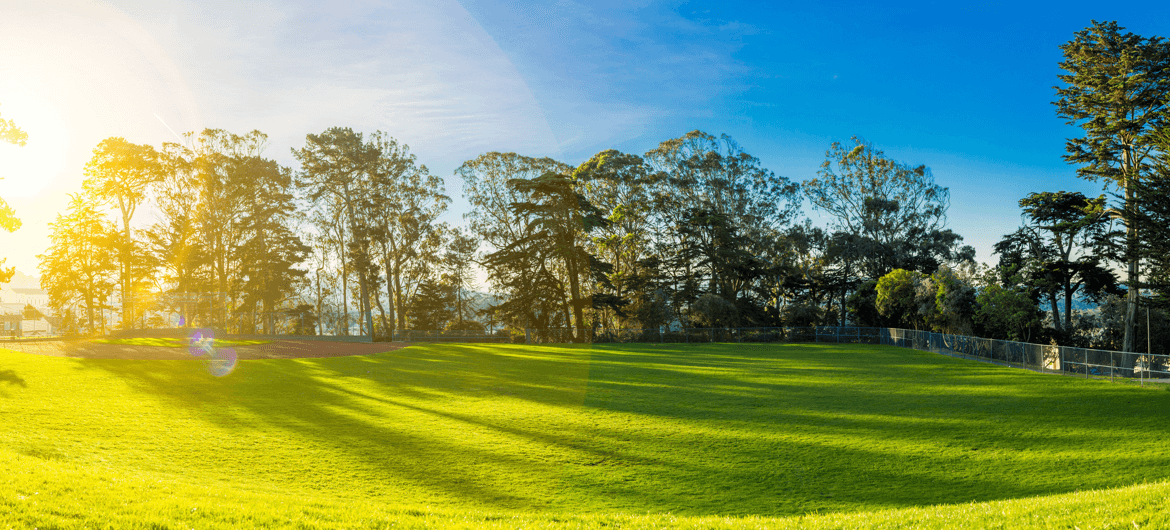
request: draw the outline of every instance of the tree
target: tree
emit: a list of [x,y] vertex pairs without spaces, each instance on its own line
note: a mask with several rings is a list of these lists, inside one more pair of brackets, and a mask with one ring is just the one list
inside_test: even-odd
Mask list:
[[[437,220],[447,209],[450,199],[445,193],[442,179],[430,173],[426,166],[419,164],[407,145],[402,144],[380,132],[374,132],[365,145],[371,153],[370,166],[366,172],[360,204],[360,217],[370,230],[370,258],[380,258],[385,271],[387,294],[390,310],[389,322],[383,324],[392,332],[395,326],[405,329],[411,301],[424,280],[433,278],[435,270],[444,266],[440,254],[445,226]],[[375,294],[374,298],[381,310],[381,299]]]
[[758,159],[747,153],[728,134],[718,137],[696,130],[681,137],[664,141],[655,149],[645,154],[644,160],[658,173],[653,182],[656,231],[659,239],[658,256],[674,278],[675,308],[680,313],[703,293],[715,294],[732,303],[740,302],[740,295],[749,291],[754,283],[761,281],[766,263],[758,254],[791,223],[800,205],[799,186],[763,167]]
[[825,211],[836,219],[835,229],[857,237],[868,252],[861,264],[865,275],[871,278],[880,278],[897,267],[932,274],[940,263],[969,261],[975,257],[972,247],[956,247],[962,237],[945,227],[947,210],[949,206],[949,190],[936,184],[929,169],[923,165],[913,167],[888,158],[870,143],[853,136],[853,147],[834,142],[828,151],[817,177],[804,183],[803,188],[815,209]]
[[[610,149],[596,154],[574,170],[574,177],[580,185],[581,194],[599,209],[607,223],[597,227],[588,242],[589,251],[613,267],[607,270],[593,270],[595,277],[594,309],[599,312],[602,322],[609,325],[623,323],[628,315],[637,314],[644,303],[650,303],[655,287],[651,285],[650,272],[643,266],[652,255],[652,223],[653,208],[651,189],[658,175],[652,173],[641,157]],[[653,319],[651,310],[644,315]]]
[[[296,266],[305,261],[310,250],[300,239],[293,227],[295,205],[293,201],[291,171],[273,161],[255,156],[245,156],[235,160],[240,181],[239,189],[244,205],[244,213],[240,220],[240,228],[244,235],[237,253],[241,262],[241,306],[246,308],[259,303],[265,316],[265,334],[275,333],[273,318],[279,303],[292,292],[295,283],[307,273]],[[256,140],[262,145],[267,137],[255,130]]]
[[1029,342],[1040,322],[1040,311],[1035,300],[1024,285],[1002,285],[992,282],[979,291],[976,297],[976,305],[975,322],[979,325],[984,337]]
[[1134,216],[1133,223],[1143,237],[1139,241],[1138,254],[1146,265],[1147,275],[1142,285],[1153,290],[1154,295],[1149,301],[1164,310],[1170,308],[1170,128],[1159,132],[1155,139],[1158,149],[1158,153],[1150,173],[1144,181],[1135,183],[1134,198]]
[[1123,351],[1134,351],[1134,325],[1139,296],[1138,289],[1140,279],[1138,247],[1140,240],[1136,223],[1136,185],[1149,171],[1150,156],[1155,147],[1152,135],[1170,123],[1170,43],[1159,37],[1145,38],[1132,33],[1120,33],[1124,29],[1115,22],[1094,22],[1091,26],[1074,34],[1073,40],[1061,46],[1064,59],[1059,65],[1067,73],[1057,76],[1066,86],[1056,88],[1057,115],[1084,130],[1084,137],[1067,139],[1064,160],[1077,166],[1078,177],[1094,181],[1102,178],[1113,184],[1125,194],[1121,212],[1114,212],[1126,222],[1127,302]]
[[[333,127],[320,134],[307,134],[305,147],[293,150],[293,155],[301,165],[297,183],[311,202],[332,204],[343,213],[349,229],[354,230],[358,221],[356,209],[359,205],[360,179],[369,171],[372,161],[377,155],[363,141],[362,134],[347,128]],[[372,336],[373,326],[367,276],[362,273],[359,277],[360,297],[359,305],[365,328]],[[358,244],[362,247],[368,247],[370,242],[362,240]]]
[[428,280],[423,282],[419,289],[419,295],[413,300],[410,312],[412,319],[412,329],[427,330],[442,330],[454,316],[450,308],[455,300],[454,291],[450,286],[446,286],[432,280]]
[[446,238],[447,242],[447,249],[442,260],[444,282],[453,288],[455,295],[454,311],[455,321],[460,323],[469,320],[472,314],[469,297],[471,293],[474,280],[472,267],[475,262],[475,254],[479,247],[479,240],[459,228],[455,228]]
[[157,221],[144,231],[144,238],[157,269],[155,273],[167,286],[165,294],[179,310],[181,322],[188,327],[194,324],[194,313],[198,308],[196,292],[209,283],[208,269],[212,261],[211,257],[199,243],[198,221],[202,196],[190,150],[173,143],[166,143],[160,153],[160,159],[163,166],[163,177],[154,183],[152,190]]
[[[1072,298],[1079,292],[1098,298],[1107,292],[1116,290],[1116,280],[1112,272],[1101,264],[1100,253],[1095,251],[1103,238],[1108,220],[1105,214],[1105,197],[1089,198],[1080,193],[1060,191],[1033,193],[1019,201],[1028,223],[1019,236],[1030,238],[1028,247],[1037,265],[1037,284],[1049,295],[1054,328],[1059,331],[1072,329]],[[1057,296],[1063,298],[1065,309],[1063,323],[1058,310]],[[1089,252],[1077,252],[1086,248]]]
[[575,341],[582,342],[586,341],[584,309],[593,304],[582,288],[583,281],[591,278],[590,269],[599,262],[584,246],[586,237],[593,229],[606,223],[599,210],[577,191],[577,183],[571,176],[549,172],[533,179],[512,179],[507,184],[521,194],[521,199],[507,205],[517,217],[529,219],[528,235],[487,256],[483,263],[488,269],[539,266],[536,275],[546,280],[545,287],[551,284],[548,269],[551,265],[563,271],[565,281],[557,291],[566,294],[563,303],[567,322],[571,313],[571,325],[576,328]]
[[161,177],[162,170],[158,154],[152,146],[131,143],[120,137],[112,137],[104,140],[93,150],[93,155],[85,168],[86,179],[83,184],[86,191],[95,197],[113,203],[120,215],[121,225],[121,237],[118,243],[123,329],[133,329],[135,285],[140,273],[134,266],[136,251],[130,224],[139,206],[145,201],[148,187]]
[[[0,140],[14,145],[25,146],[27,138],[27,134],[16,126],[13,121],[0,118]],[[21,224],[11,207],[0,197],[0,228],[12,233],[20,228]],[[4,268],[0,267],[0,283],[6,283],[10,281],[15,272],[15,267]],[[0,258],[1,267],[7,258]]]
[[[78,305],[84,306],[85,325],[89,334],[97,333],[100,312],[107,307],[106,302],[116,286],[118,256],[117,249],[118,235],[116,229],[99,210],[98,201],[85,194],[72,194],[67,214],[59,214],[54,222],[49,224],[51,245],[45,254],[38,255],[41,284],[49,294],[50,304],[60,314]],[[104,319],[99,320],[104,330]]]
[[[508,183],[516,179],[532,179],[547,173],[567,174],[572,170],[569,166],[549,158],[534,158],[511,153],[489,152],[464,163],[455,171],[463,179],[463,194],[473,208],[465,216],[470,231],[482,241],[485,254],[489,255],[507,248],[515,242],[531,238],[539,229],[532,212],[510,208],[511,204],[527,200],[527,195]],[[490,290],[504,300],[485,310],[504,324],[522,328],[542,328],[568,326],[570,322],[564,311],[566,295],[564,272],[546,261],[547,253],[534,253],[523,259],[498,261],[487,268]]]
[[881,316],[896,321],[898,326],[911,327],[916,330],[924,327],[926,321],[920,313],[920,309],[925,293],[929,293],[931,289],[922,289],[923,281],[927,276],[919,272],[902,269],[896,269],[878,279],[876,287],[876,307]]

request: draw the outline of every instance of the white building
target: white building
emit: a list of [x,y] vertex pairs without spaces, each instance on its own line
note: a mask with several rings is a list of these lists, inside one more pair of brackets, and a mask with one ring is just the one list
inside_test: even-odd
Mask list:
[[32,305],[43,313],[48,312],[49,302],[49,296],[44,290],[37,288],[29,288],[5,286],[0,292],[0,304],[11,304]]

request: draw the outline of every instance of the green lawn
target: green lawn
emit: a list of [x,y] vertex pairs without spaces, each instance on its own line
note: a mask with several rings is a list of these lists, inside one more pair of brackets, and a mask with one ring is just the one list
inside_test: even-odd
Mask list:
[[579,347],[444,344],[417,346],[375,356],[303,360],[242,361],[231,376],[214,378],[195,361],[120,361],[42,357],[0,350],[0,472],[0,507],[0,527],[220,528],[247,527],[523,527],[728,528],[949,527],[957,521],[993,523],[1008,518],[1009,526],[1169,525],[1170,467],[1170,391],[1033,373],[893,347],[818,345],[626,345]]

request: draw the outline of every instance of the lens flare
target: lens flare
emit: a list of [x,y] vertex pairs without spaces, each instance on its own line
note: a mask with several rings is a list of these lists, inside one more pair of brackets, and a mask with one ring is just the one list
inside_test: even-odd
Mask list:
[[235,368],[237,364],[237,355],[233,348],[224,348],[222,349],[212,349],[208,363],[208,369],[211,374],[217,377],[223,377],[231,373]]
[[195,330],[189,338],[189,344],[188,351],[192,356],[199,357],[212,353],[214,346],[214,336],[211,330]]

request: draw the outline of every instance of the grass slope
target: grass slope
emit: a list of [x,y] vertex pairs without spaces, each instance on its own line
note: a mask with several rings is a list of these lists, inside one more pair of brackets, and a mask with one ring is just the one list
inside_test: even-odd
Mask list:
[[1170,392],[1036,374],[890,347],[819,345],[748,345],[544,347],[445,344],[418,346],[370,357],[244,361],[230,377],[213,378],[194,361],[131,361],[52,358],[0,351],[0,470],[0,522],[0,526],[95,527],[371,526],[462,527],[694,527],[698,528],[952,526],[955,521],[1014,520],[1012,525],[1153,524],[1168,505],[1166,423]]

